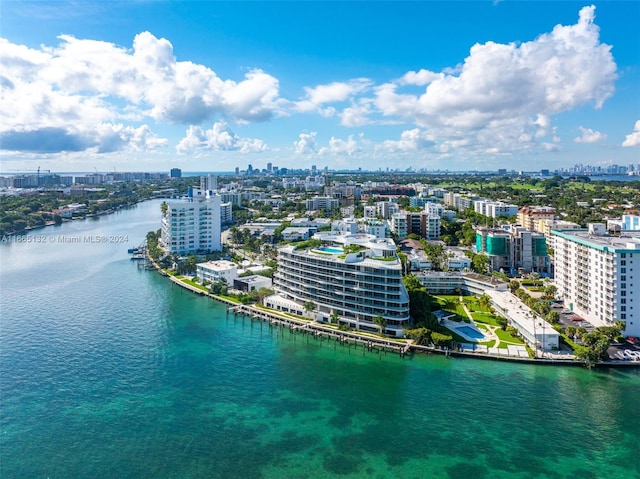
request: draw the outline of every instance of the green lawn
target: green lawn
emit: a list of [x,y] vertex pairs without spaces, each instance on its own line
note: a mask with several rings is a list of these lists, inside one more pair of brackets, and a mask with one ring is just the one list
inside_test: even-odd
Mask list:
[[522,339],[516,337],[512,337],[510,334],[505,331],[500,330],[502,329],[497,329],[495,332],[498,337],[501,341],[500,347],[502,347],[502,343],[504,342],[516,345],[520,345],[525,343]]
[[455,342],[464,343],[468,343],[469,341],[450,329],[448,328],[443,328],[447,330],[447,334],[450,334]]
[[487,324],[494,326],[498,326],[499,324],[497,321],[497,316],[489,313],[473,312],[472,315],[473,319],[478,323],[482,323]]
[[459,296],[455,295],[438,295],[436,296],[435,296],[439,304],[444,304],[446,300],[450,300],[456,302],[458,302],[459,298]]
[[205,287],[198,283],[195,283],[194,281],[185,278],[180,280],[185,283],[203,291],[208,292],[209,290]]
[[462,305],[458,303],[459,304],[456,304],[455,312],[461,317],[464,318],[468,318],[468,317]]
[[237,304],[241,304],[241,302],[236,298],[232,296],[219,294],[215,296],[219,296],[219,297]]

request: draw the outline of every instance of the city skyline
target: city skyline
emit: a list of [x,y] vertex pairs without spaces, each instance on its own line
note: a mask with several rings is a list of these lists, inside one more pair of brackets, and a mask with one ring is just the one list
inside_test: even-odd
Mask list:
[[636,26],[640,8],[635,2],[366,2],[222,2],[7,2],[3,5],[0,91],[4,108],[0,118],[0,172],[40,168],[58,171],[159,171],[177,167],[185,171],[226,171],[270,163],[286,168],[375,169],[522,170],[569,168],[578,163],[604,166],[638,164],[640,157],[640,66]]

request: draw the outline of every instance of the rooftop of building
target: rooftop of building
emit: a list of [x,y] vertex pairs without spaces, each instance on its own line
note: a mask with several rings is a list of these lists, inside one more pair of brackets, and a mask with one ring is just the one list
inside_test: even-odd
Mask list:
[[249,276],[245,276],[237,278],[236,281],[238,281],[242,282],[246,284],[251,284],[265,282],[270,281],[270,279],[260,275],[253,275]]
[[[345,232],[333,231],[331,232],[319,232],[314,235],[312,239],[321,241],[321,246],[313,247],[307,242],[285,246],[279,250],[286,251],[318,257],[328,261],[339,263],[362,263],[370,267],[396,269],[401,267],[400,262],[396,254],[396,246],[391,238],[378,238],[374,235],[361,233],[352,234]],[[349,251],[350,246],[359,246],[358,250]]]
[[538,206],[534,207],[523,207],[519,209],[519,213],[530,214],[552,214],[556,212],[555,208],[551,207],[543,207]]
[[619,252],[640,252],[640,231],[631,231],[617,235],[612,235],[608,234],[598,235],[590,233],[588,229],[573,230],[552,230],[552,234],[564,238],[574,241],[581,244],[606,251]]
[[224,260],[218,260],[214,261],[210,261],[196,264],[198,267],[205,268],[214,271],[225,271],[230,269],[237,268],[236,264],[230,261]]

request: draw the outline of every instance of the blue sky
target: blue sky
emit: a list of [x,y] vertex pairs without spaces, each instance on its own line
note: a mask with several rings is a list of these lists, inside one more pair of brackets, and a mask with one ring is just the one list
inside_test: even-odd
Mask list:
[[477,2],[332,2],[4,1],[0,19],[0,91],[3,107],[0,113],[0,171],[41,168],[57,171],[159,171],[178,166],[186,171],[228,171],[238,167],[264,168],[268,162],[281,167],[358,168],[481,170],[558,168],[577,164],[640,164],[640,2],[506,2]]

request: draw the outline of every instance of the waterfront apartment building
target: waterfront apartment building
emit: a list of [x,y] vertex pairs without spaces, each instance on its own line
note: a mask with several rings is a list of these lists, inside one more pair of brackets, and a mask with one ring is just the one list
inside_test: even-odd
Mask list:
[[604,224],[589,224],[587,230],[555,230],[551,232],[555,237],[555,283],[566,307],[596,326],[611,326],[618,320],[625,322],[625,335],[640,337],[640,233],[623,233],[619,236],[608,235]]
[[536,228],[540,220],[551,220],[555,219],[556,210],[551,207],[523,207],[518,210],[517,219],[519,224],[529,231],[536,231]]
[[544,276],[550,272],[550,263],[546,245],[546,239],[542,233],[528,231],[520,226],[507,225],[500,229],[480,228],[476,230],[476,252],[489,256],[489,266],[492,271],[502,271],[506,273],[515,274],[519,272],[537,272]]
[[190,187],[187,197],[175,200],[166,200],[167,209],[162,212],[160,245],[166,253],[182,255],[199,252],[221,251],[221,204],[220,197],[210,191],[204,191]]
[[282,309],[283,299],[302,305],[306,302],[313,302],[315,306],[314,312],[319,320],[328,321],[332,314],[337,314],[340,322],[363,330],[377,331],[378,327],[373,320],[379,315],[387,321],[386,332],[399,337],[404,335],[403,327],[409,323],[409,297],[402,281],[402,266],[397,256],[395,243],[390,239],[380,239],[370,235],[333,232],[322,232],[314,235],[314,239],[321,239],[322,247],[298,247],[291,245],[280,248],[278,256],[278,268],[274,276],[274,286],[279,295],[265,300],[267,306]]

